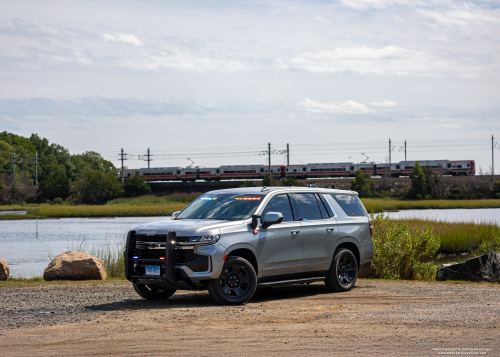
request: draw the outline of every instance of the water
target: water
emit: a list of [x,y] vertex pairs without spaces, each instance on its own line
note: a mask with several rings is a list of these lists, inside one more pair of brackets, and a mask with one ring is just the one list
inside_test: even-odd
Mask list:
[[36,235],[36,220],[0,220],[0,258],[6,260],[10,268],[11,276],[15,278],[23,277],[28,278],[39,276],[43,276],[43,272],[53,257],[66,251],[75,249],[85,243],[88,252],[94,246],[121,244],[125,241],[127,232],[136,226],[150,222],[170,219],[170,217],[127,217],[123,218],[108,218],[98,219],[78,218],[50,219],[38,220],[38,239]]
[[0,215],[8,215],[6,214],[12,215],[10,214],[19,215],[26,215],[26,211],[0,211]]
[[415,219],[434,220],[448,222],[496,223],[495,224],[500,225],[500,208],[494,208],[492,209],[439,209],[417,210],[403,210],[395,212],[386,212],[385,215],[388,215],[392,219]]

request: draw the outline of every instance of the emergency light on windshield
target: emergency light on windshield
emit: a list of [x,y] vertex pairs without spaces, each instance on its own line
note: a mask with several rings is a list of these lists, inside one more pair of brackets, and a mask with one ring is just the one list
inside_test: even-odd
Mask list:
[[202,200],[215,200],[218,198],[216,197],[201,197]]
[[261,200],[261,197],[236,197],[235,200],[254,201]]

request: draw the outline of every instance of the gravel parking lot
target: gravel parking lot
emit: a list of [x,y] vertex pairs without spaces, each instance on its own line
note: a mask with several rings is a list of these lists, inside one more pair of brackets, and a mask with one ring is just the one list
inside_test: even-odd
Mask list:
[[216,305],[206,292],[179,291],[170,300],[151,302],[140,299],[130,284],[112,284],[0,288],[0,345],[2,356],[105,355],[119,355],[144,356],[148,355],[193,356],[230,355],[234,356],[335,355],[436,356],[443,352],[459,354],[467,351],[484,355],[500,356],[500,285],[405,282],[385,282],[370,280],[359,280],[355,289],[346,293],[328,293],[322,283],[259,290],[247,305],[232,307]]

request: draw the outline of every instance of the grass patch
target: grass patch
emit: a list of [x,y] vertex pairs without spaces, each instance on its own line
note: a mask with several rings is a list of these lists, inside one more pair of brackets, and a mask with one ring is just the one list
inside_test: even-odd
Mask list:
[[164,205],[174,203],[182,203],[187,204],[191,202],[195,199],[200,196],[200,193],[191,193],[189,194],[177,194],[162,196],[148,195],[132,198],[119,198],[108,202],[106,205],[121,206],[139,206],[160,205]]
[[27,210],[27,215],[34,216],[44,216],[48,218],[56,218],[79,217],[87,218],[96,217],[130,217],[153,216],[168,216],[175,212],[183,209],[188,204],[177,202],[170,202],[159,205],[72,205],[42,205],[36,208],[31,208]]
[[461,208],[465,209],[482,208],[500,208],[500,199],[474,200],[421,200],[411,201],[375,199],[362,199],[362,201],[368,211],[378,213],[378,212],[414,209],[457,209]]
[[404,220],[411,229],[417,229],[421,231],[428,227],[432,226],[434,234],[440,238],[441,244],[438,252],[444,254],[452,254],[476,252],[480,252],[480,248],[482,244],[491,242],[500,236],[500,227],[491,223],[457,223],[443,222],[431,220],[411,219]]
[[27,215],[11,214],[3,214],[5,215],[0,215],[0,220],[26,220],[43,219],[47,219],[48,217],[36,215],[31,215],[25,214]]

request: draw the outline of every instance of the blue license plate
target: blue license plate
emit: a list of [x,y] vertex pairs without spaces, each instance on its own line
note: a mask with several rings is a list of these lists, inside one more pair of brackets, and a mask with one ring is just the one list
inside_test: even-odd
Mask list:
[[146,266],[146,275],[160,275],[160,267],[158,266]]

